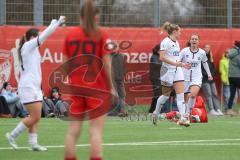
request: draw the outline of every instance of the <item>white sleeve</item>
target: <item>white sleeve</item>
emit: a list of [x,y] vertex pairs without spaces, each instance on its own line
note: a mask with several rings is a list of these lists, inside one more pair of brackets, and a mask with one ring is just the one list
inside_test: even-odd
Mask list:
[[179,56],[179,60],[182,61],[183,61],[184,55],[185,54],[184,49],[180,51]]
[[204,51],[202,58],[202,62],[207,62],[208,60],[208,59],[205,52]]
[[37,37],[37,44],[40,45],[52,34],[54,33],[60,24],[59,24],[57,20],[53,19],[55,20],[52,20],[51,24]]
[[166,51],[168,48],[168,42],[167,44],[165,40],[163,40],[160,45],[160,51]]
[[210,71],[209,66],[207,62],[203,62],[202,64],[205,70],[206,71],[208,76],[212,76]]
[[55,32],[59,25],[60,26],[63,22],[64,24],[64,21],[61,16],[58,21],[55,19],[53,19],[48,27],[37,37],[27,42],[26,43],[27,48],[30,49],[40,46],[49,36]]

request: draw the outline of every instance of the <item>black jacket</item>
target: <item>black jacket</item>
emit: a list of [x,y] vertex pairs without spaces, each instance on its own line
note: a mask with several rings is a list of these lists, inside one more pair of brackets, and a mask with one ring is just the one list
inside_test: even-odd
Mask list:
[[150,75],[150,80],[158,80],[160,77],[160,72],[162,64],[163,63],[159,60],[159,56],[158,54],[154,54],[151,56],[150,63],[150,73],[149,77]]
[[0,114],[10,114],[10,111],[7,103],[4,97],[2,96],[0,96]]
[[151,81],[155,81],[160,79],[160,72],[162,64],[162,63],[159,58],[159,52],[158,54],[160,47],[159,43],[158,45],[155,46],[152,51],[153,53],[150,59],[150,66],[149,77]]
[[112,56],[112,72],[114,80],[118,81],[122,81],[124,80],[126,67],[124,55],[120,53],[115,53],[111,54]]
[[[214,64],[215,63],[211,62],[210,58],[210,54],[206,54],[208,59],[207,63],[208,63],[210,71],[212,75],[212,77],[215,77],[216,75],[216,70],[214,66]],[[207,73],[203,67],[203,65],[201,66],[202,70],[202,74],[203,76],[202,83],[206,83],[209,82]]]

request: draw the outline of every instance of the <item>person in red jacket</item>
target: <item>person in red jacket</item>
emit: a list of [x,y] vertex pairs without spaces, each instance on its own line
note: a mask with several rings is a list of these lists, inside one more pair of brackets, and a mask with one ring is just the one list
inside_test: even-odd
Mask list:
[[97,24],[98,11],[94,0],[84,0],[84,3],[81,9],[81,26],[75,27],[70,30],[65,40],[63,53],[67,58],[68,69],[70,81],[72,86],[69,90],[70,90],[73,102],[69,109],[69,116],[74,119],[70,123],[65,142],[65,160],[76,160],[76,144],[82,129],[83,120],[88,119],[89,121],[90,145],[90,160],[102,160],[102,135],[104,123],[104,116],[108,110],[110,103],[105,103],[110,101],[112,93],[115,95],[115,91],[112,83],[111,74],[111,62],[110,53],[107,46],[108,40],[107,36],[100,29]]
[[198,96],[196,100],[196,102],[193,109],[191,113],[191,121],[192,123],[197,122],[199,121],[197,119],[196,121],[196,116],[199,116],[201,124],[202,123],[207,123],[208,121],[207,113],[203,98],[200,96]]
[[[192,110],[191,113],[190,118],[190,122],[193,123],[207,123],[208,121],[207,113],[205,105],[202,97],[200,96],[199,95],[196,99],[195,105]],[[175,111],[171,111],[173,112],[165,113],[161,114],[159,118],[160,119],[167,119],[172,122],[178,122],[178,121],[180,117],[180,116],[179,112]]]

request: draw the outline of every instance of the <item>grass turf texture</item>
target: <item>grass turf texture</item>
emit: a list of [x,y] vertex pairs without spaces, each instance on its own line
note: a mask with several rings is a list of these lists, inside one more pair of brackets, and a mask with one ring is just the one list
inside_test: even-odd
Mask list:
[[[104,133],[104,143],[109,145],[104,146],[104,159],[109,160],[160,160],[158,159],[171,160],[181,159],[188,160],[211,160],[215,159],[220,160],[224,160],[228,159],[235,160],[239,160],[240,142],[240,117],[218,117],[216,118],[210,117],[208,124],[192,124],[190,128],[181,127],[167,121],[161,121],[157,127],[153,126],[150,120],[146,121],[129,121],[108,117],[106,123]],[[8,132],[16,126],[20,119],[0,119],[0,160],[58,160],[63,159],[63,147],[65,136],[67,129],[67,122],[57,119],[42,119],[40,124],[39,135],[39,143],[45,146],[57,146],[52,148],[48,148],[48,152],[32,152],[25,148],[15,151],[8,149],[3,149],[9,147],[9,146],[5,138],[5,133]],[[88,144],[88,123],[85,122],[82,134],[78,144]],[[78,159],[87,160],[89,152],[87,146],[82,147],[78,147]],[[27,132],[20,136],[17,142],[20,147],[27,147],[28,145]],[[158,142],[156,143],[133,143],[131,142]],[[205,140],[198,142],[194,140]]]

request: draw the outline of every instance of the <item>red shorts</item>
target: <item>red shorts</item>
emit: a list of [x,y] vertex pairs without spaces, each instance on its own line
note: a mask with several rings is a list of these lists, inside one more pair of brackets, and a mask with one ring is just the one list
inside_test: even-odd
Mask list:
[[73,102],[69,110],[70,113],[73,114],[81,114],[97,108],[97,106],[98,106],[102,103],[101,100],[93,99],[94,98],[78,97],[72,97]]
[[112,100],[110,94],[108,97],[106,96],[103,98],[99,99],[87,97],[77,97],[75,96],[70,98],[73,100],[73,101],[69,109],[69,115],[80,120],[87,119],[93,119],[101,116],[106,114],[111,106],[112,102],[110,101]]
[[[96,80],[92,82],[88,82],[84,81],[83,77],[75,75],[71,78],[71,84],[76,86],[77,87],[73,87],[71,91],[72,93],[71,97],[72,103],[70,106],[69,111],[70,116],[81,119],[84,118],[91,119],[96,118],[103,115],[107,113],[112,103],[111,102],[112,98],[111,97],[110,88],[108,84],[108,80],[107,79],[100,76]],[[78,95],[80,96],[75,96]]]

